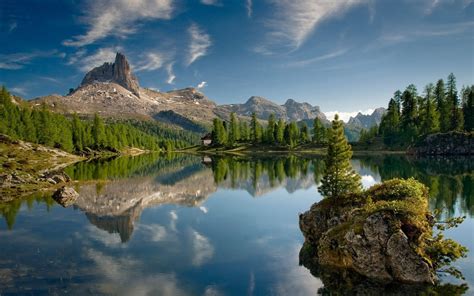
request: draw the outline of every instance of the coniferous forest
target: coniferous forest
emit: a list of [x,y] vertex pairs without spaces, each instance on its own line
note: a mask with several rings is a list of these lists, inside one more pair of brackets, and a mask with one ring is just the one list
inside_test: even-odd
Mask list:
[[96,114],[93,119],[81,118],[75,114],[70,117],[50,112],[44,104],[38,108],[32,108],[23,102],[12,99],[7,89],[3,87],[0,94],[0,133],[5,134],[13,138],[52,147],[58,148],[68,152],[80,153],[89,149],[96,150],[107,150],[116,151],[131,147],[155,151],[164,150],[168,151],[188,146],[196,141],[196,137],[190,133],[168,129],[156,124],[130,120],[124,121],[105,122],[103,118]]
[[474,85],[463,87],[459,93],[456,84],[456,78],[452,72],[448,77],[446,83],[443,79],[439,79],[436,84],[430,83],[425,86],[421,94],[417,89],[415,85],[411,84],[402,92],[397,89],[389,102],[387,111],[382,119],[379,127],[375,126],[369,130],[361,133],[360,142],[370,144],[377,138],[381,138],[384,144],[390,147],[405,147],[419,139],[431,134],[440,132],[463,131],[470,132],[474,130]]

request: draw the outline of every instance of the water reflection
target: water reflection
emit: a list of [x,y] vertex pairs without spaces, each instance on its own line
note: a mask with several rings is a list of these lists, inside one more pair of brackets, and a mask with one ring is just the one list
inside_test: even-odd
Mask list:
[[[199,157],[186,155],[168,155],[164,157],[152,154],[138,157],[79,163],[66,170],[73,179],[84,181],[77,189],[80,195],[73,206],[65,209],[58,207],[48,195],[38,194],[6,204],[0,204],[0,213],[9,231],[2,232],[0,251],[5,257],[0,259],[0,292],[46,293],[101,294],[188,295],[221,293],[239,295],[251,294],[298,295],[315,294],[318,289],[322,294],[346,293],[351,285],[367,293],[386,292],[378,287],[360,286],[350,277],[309,267],[315,278],[298,262],[302,239],[298,226],[298,213],[303,211],[320,198],[314,186],[320,182],[324,166],[323,158],[288,156],[251,158],[239,157],[213,157],[210,162]],[[418,159],[391,155],[356,158],[352,164],[363,177],[364,186],[395,177],[415,177],[430,187],[430,204],[432,209],[441,209],[445,215],[454,216],[462,214],[472,217],[474,213],[473,178],[473,162],[469,159]],[[466,226],[461,227],[459,238],[473,241],[466,233],[472,231],[473,219],[468,219]],[[474,278],[471,264],[472,256],[460,268],[471,282]],[[467,288],[463,286],[446,286],[461,292]],[[397,292],[409,293],[398,287]]]

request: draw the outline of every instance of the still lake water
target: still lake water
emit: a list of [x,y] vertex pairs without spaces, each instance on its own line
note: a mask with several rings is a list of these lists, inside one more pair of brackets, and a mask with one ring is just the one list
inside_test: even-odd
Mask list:
[[[146,155],[132,158],[120,158],[109,161],[80,163],[66,170],[73,179],[86,181],[76,188],[80,194],[74,205],[64,208],[48,196],[36,195],[21,201],[0,205],[0,294],[147,295],[315,295],[324,285],[321,279],[312,276],[306,268],[299,265],[298,255],[303,242],[303,237],[298,226],[298,213],[304,212],[315,202],[321,199],[316,186],[321,177],[323,161],[319,158],[276,157],[261,159],[227,158],[213,159],[212,164],[205,164],[200,157],[186,155],[161,157],[157,155]],[[409,159],[402,156],[372,156],[353,159],[353,166],[361,175],[365,187],[393,177],[415,177],[430,187],[430,207],[441,211],[440,216],[467,216],[463,225],[446,232],[446,236],[453,238],[474,251],[474,163],[472,158],[440,159]],[[467,283],[470,288],[465,294],[474,294],[474,255],[471,251],[468,257],[454,263],[463,273],[467,280],[444,279],[453,283]]]

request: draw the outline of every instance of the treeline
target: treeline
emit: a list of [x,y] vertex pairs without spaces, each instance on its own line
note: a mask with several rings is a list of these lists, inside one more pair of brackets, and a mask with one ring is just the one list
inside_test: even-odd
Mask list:
[[465,131],[470,132],[474,130],[474,85],[463,87],[459,94],[457,90],[455,77],[452,73],[448,76],[446,84],[442,78],[435,84],[431,83],[425,86],[422,95],[419,95],[416,87],[412,84],[407,87],[403,92],[397,90],[389,102],[387,112],[383,117],[379,128],[375,127],[368,131],[364,131],[361,135],[360,142],[368,143],[376,137],[382,137],[385,144],[391,146],[405,146],[414,142],[417,138],[438,132],[461,131]]
[[177,146],[183,146],[187,144],[172,139],[168,139],[141,130],[130,123],[124,122],[105,123],[101,117],[95,115],[93,120],[80,119],[76,114],[69,118],[63,115],[48,111],[45,105],[40,108],[31,108],[23,102],[14,101],[6,88],[2,87],[0,94],[0,132],[14,138],[61,149],[66,151],[79,153],[89,149],[98,150],[110,150],[114,151],[129,147],[133,147],[151,150],[172,150]]
[[255,145],[262,144],[280,146],[286,146],[291,148],[308,143],[323,144],[327,143],[328,133],[328,129],[322,123],[319,118],[315,118],[311,132],[305,122],[301,122],[299,125],[295,122],[286,122],[282,119],[277,120],[274,114],[270,115],[266,126],[263,126],[258,120],[255,113],[252,114],[250,124],[246,121],[237,119],[235,113],[231,113],[229,122],[223,121],[217,118],[213,119],[213,126],[211,135],[213,145],[218,146],[232,147],[239,143],[249,143]]

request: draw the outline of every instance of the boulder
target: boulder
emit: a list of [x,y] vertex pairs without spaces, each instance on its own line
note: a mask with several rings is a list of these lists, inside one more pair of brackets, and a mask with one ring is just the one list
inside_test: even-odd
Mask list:
[[54,200],[64,207],[67,207],[71,205],[75,202],[79,195],[72,187],[67,187],[65,186],[61,188],[54,192],[53,196],[52,196]]

